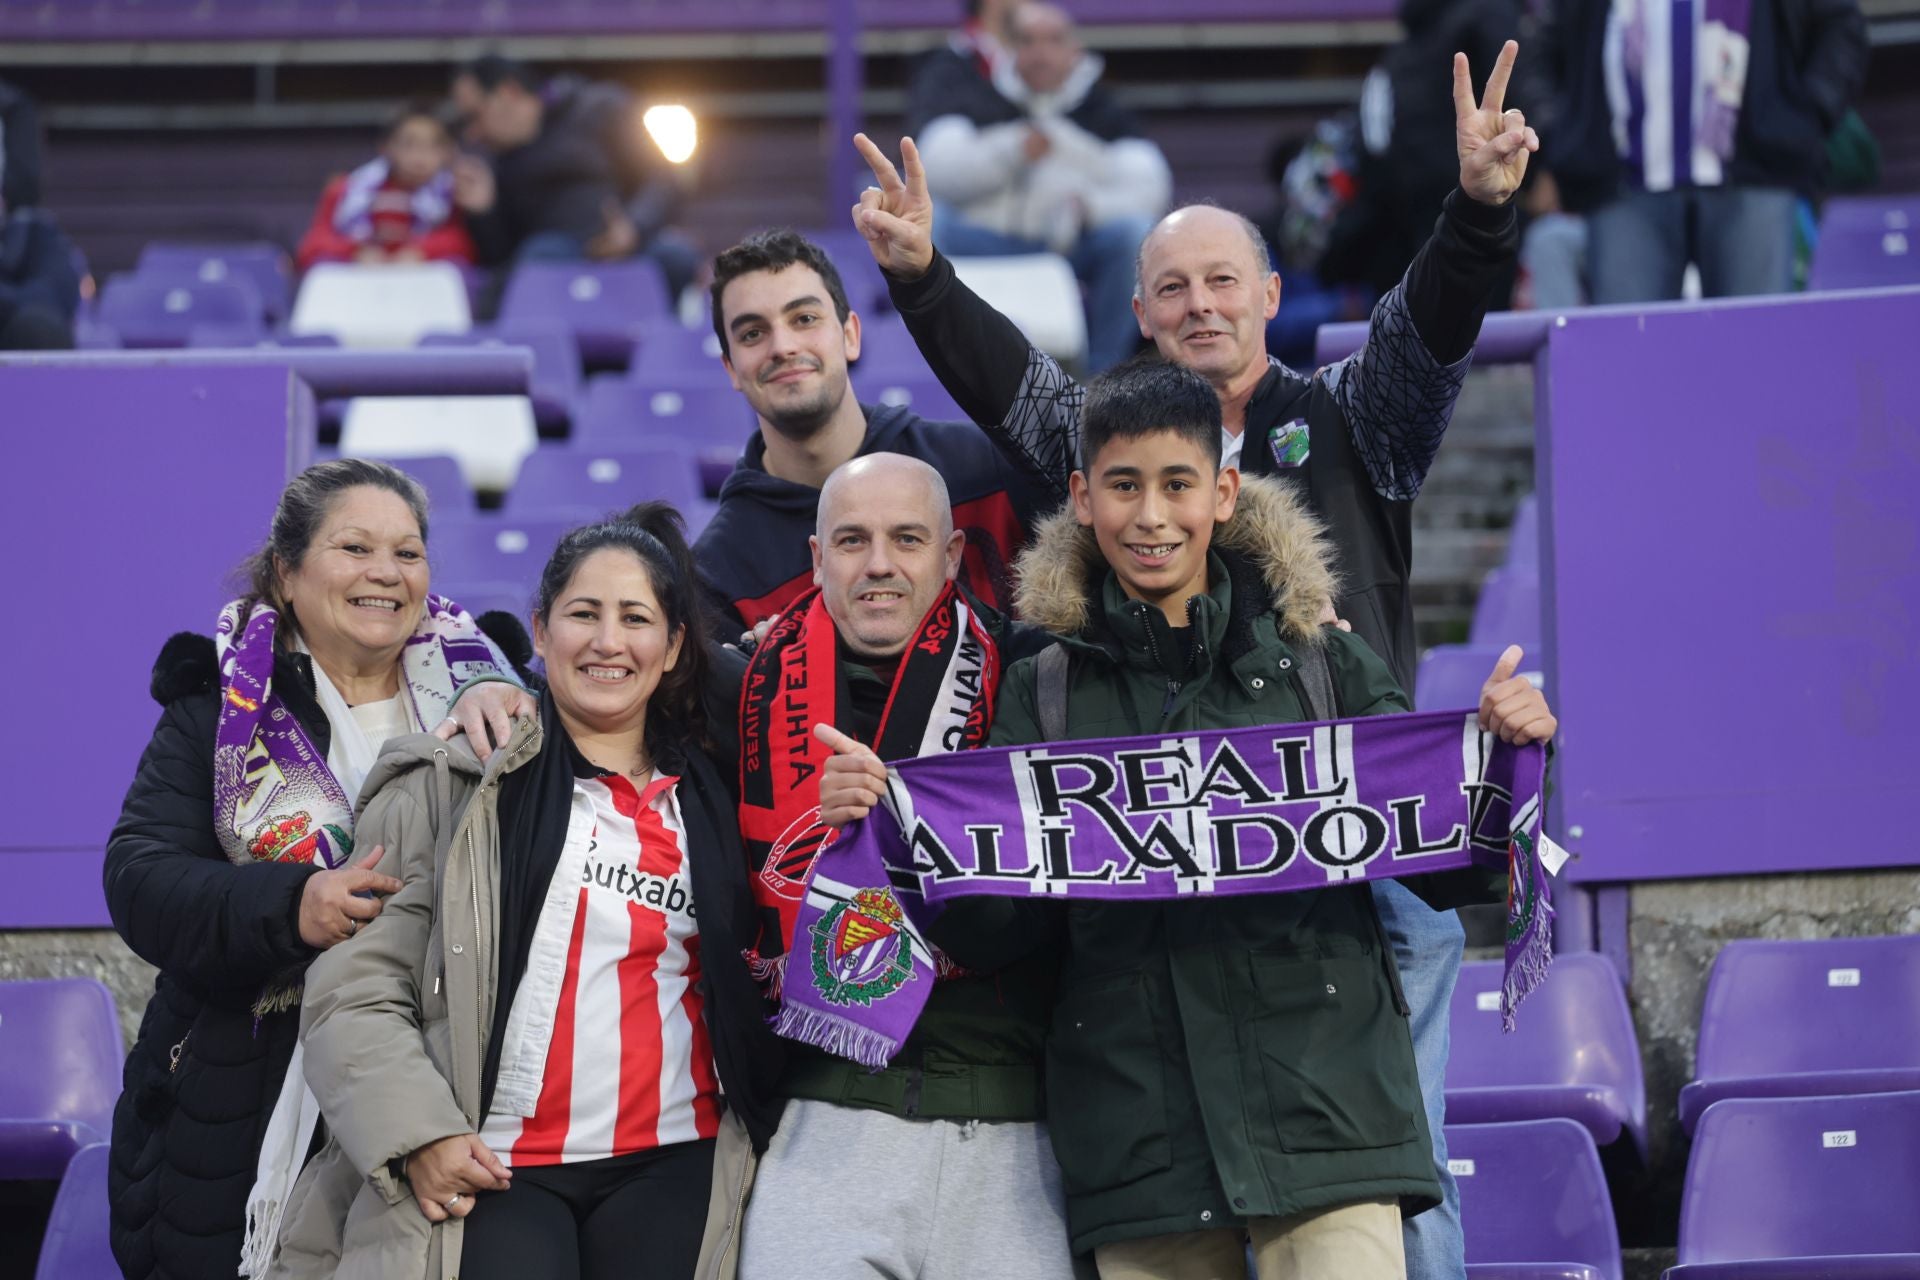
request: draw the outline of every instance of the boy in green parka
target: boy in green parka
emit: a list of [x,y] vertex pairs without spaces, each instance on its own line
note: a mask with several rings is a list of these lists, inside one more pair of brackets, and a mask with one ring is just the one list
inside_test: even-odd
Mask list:
[[[1397,972],[1366,884],[1276,895],[1068,905],[984,897],[950,907],[935,936],[962,965],[991,970],[1064,930],[1065,961],[1047,1049],[1047,1122],[1065,1184],[1074,1249],[1093,1253],[1103,1280],[1175,1280],[1243,1275],[1249,1237],[1259,1278],[1404,1278],[1400,1218],[1437,1204],[1439,1193]],[[1065,738],[1086,739],[1314,721],[1299,655],[1321,649],[1340,718],[1409,711],[1409,702],[1381,660],[1356,636],[1319,623],[1336,586],[1329,548],[1318,524],[1279,483],[1220,468],[1220,400],[1202,378],[1177,364],[1128,364],[1089,386],[1071,504],[1042,525],[1019,563],[1018,611],[1066,646]],[[1515,672],[1521,651],[1507,650],[1482,693],[1481,726],[1514,743],[1548,740],[1557,726],[1542,695]],[[1002,686],[992,746],[1045,741],[1034,658],[1012,665]],[[840,822],[860,815],[885,785],[879,761],[851,755],[831,760],[821,793]],[[1437,908],[1499,899],[1505,880],[1474,869],[1403,880]]]

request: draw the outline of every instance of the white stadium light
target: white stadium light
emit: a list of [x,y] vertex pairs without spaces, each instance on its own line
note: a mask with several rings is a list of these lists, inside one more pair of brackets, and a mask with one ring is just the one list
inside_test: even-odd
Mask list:
[[677,165],[686,162],[693,154],[697,145],[697,122],[692,112],[682,104],[662,104],[650,107],[644,112],[643,121],[650,136],[668,160]]

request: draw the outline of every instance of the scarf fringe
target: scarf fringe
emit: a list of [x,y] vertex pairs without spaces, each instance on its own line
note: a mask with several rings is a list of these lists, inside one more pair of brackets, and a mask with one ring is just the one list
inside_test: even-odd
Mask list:
[[751,949],[745,949],[743,954],[753,979],[760,984],[768,999],[778,1002],[783,998],[786,955],[768,958]]
[[284,1200],[279,1197],[251,1201],[247,1207],[247,1220],[241,1256],[237,1274],[250,1280],[262,1280],[267,1274],[278,1251],[279,1230]]
[[291,979],[282,979],[265,989],[252,1006],[252,1013],[256,1023],[264,1017],[297,1009],[302,1001],[304,972]]
[[1553,958],[1552,945],[1554,910],[1544,893],[1539,901],[1534,927],[1517,952],[1509,957],[1503,981],[1501,1011],[1503,1032],[1510,1033],[1515,1030],[1515,1011],[1523,999],[1546,980]]
[[892,1037],[846,1018],[820,1010],[788,1004],[783,1007],[775,1023],[775,1031],[779,1036],[811,1045],[836,1056],[851,1060],[874,1071],[882,1070],[899,1049],[901,1043]]

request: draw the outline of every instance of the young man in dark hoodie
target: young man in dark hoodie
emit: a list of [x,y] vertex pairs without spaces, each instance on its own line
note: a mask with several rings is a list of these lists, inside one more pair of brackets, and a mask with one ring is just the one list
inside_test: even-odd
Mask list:
[[719,509],[694,545],[697,563],[716,609],[744,628],[776,615],[811,585],[814,568],[807,551],[822,486],[833,470],[856,456],[892,451],[927,462],[942,474],[953,500],[953,524],[966,536],[962,580],[985,604],[1003,608],[1007,593],[1006,568],[1049,503],[1038,485],[970,424],[931,422],[900,406],[862,405],[850,391],[848,367],[860,355],[861,319],[851,309],[840,276],[822,249],[790,230],[758,233],[716,257],[711,292],[714,324],[731,381],[754,408],[759,428],[722,488]]
[[[1093,1252],[1103,1280],[1171,1280],[1244,1274],[1248,1240],[1259,1279],[1393,1280],[1406,1275],[1400,1219],[1436,1205],[1440,1193],[1395,963],[1367,885],[1255,897],[1198,896],[1165,902],[1048,903],[1026,898],[974,898],[951,907],[931,936],[960,963],[991,971],[1065,936],[1065,959],[1046,1048],[1046,1112],[1076,1252]],[[1072,508],[1048,518],[1018,562],[1018,603],[1066,649],[1069,663],[1059,700],[1069,741],[1318,720],[1302,672],[1306,651],[1321,650],[1339,718],[1406,712],[1410,705],[1385,665],[1357,636],[1318,623],[1335,574],[1322,526],[1279,483],[1219,466],[1219,401],[1202,377],[1173,363],[1131,363],[1090,385],[1084,412],[1084,464],[1072,477]],[[1508,649],[1482,692],[1481,726],[1509,742],[1547,741],[1557,727],[1542,695],[1514,672],[1521,652]],[[991,746],[1047,741],[1037,658],[1013,663],[1001,688]],[[829,763],[821,817],[841,823],[863,815],[885,793],[885,772],[870,752],[848,751]],[[1473,869],[1399,881],[1437,907],[1497,899],[1506,877]]]

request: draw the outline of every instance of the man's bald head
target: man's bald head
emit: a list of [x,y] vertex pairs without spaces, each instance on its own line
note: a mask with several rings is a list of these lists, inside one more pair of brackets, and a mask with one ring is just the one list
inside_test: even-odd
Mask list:
[[881,452],[853,458],[830,473],[819,494],[815,534],[823,538],[844,509],[858,508],[879,494],[902,489],[919,493],[924,500],[924,511],[938,538],[942,539],[953,530],[949,492],[943,477],[925,461],[902,454]]
[[965,537],[954,529],[948,488],[938,472],[922,460],[898,454],[874,453],[853,459],[833,471],[822,488],[817,509],[816,534],[812,539],[815,583],[843,641],[854,654],[871,659],[891,659],[902,653],[945,586],[958,573]]
[[1266,370],[1265,325],[1277,313],[1280,287],[1263,237],[1251,221],[1236,212],[1205,204],[1182,207],[1163,218],[1143,241],[1138,257],[1134,310],[1144,336],[1151,338],[1164,357],[1200,372],[1224,397],[1241,393]]
[[1197,240],[1219,246],[1222,237],[1239,237],[1244,243],[1254,270],[1261,279],[1273,272],[1270,252],[1264,237],[1255,223],[1243,214],[1211,204],[1201,203],[1175,209],[1160,220],[1143,240],[1136,257],[1136,297],[1145,297],[1149,253],[1153,248],[1187,244]]

